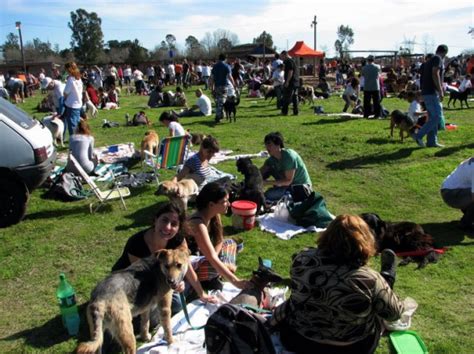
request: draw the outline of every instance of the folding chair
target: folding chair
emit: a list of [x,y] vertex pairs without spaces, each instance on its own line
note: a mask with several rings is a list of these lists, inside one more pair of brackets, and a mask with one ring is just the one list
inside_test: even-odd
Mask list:
[[159,186],[158,169],[169,169],[183,164],[187,156],[190,139],[189,135],[185,135],[183,136],[167,137],[161,140],[160,149],[158,156],[145,150],[145,164],[153,168],[156,181]]
[[[126,211],[126,203],[125,205],[124,197],[130,196],[130,190],[126,187],[120,187],[118,183],[114,181],[114,185],[112,189],[101,191],[99,188],[91,178],[84,170],[72,154],[70,152],[69,158],[72,163],[81,176],[86,182],[94,193],[97,198],[99,203],[95,209],[93,209],[93,205],[97,202],[90,203],[89,207],[91,213],[98,211],[100,207],[106,203],[107,201],[120,198],[123,206]],[[114,175],[111,176],[114,178]]]

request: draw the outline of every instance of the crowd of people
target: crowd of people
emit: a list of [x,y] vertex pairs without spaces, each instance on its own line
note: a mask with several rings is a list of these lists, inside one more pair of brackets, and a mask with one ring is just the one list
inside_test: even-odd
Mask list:
[[[280,329],[283,344],[290,350],[300,352],[315,351],[337,353],[374,353],[380,339],[382,319],[397,320],[403,312],[403,305],[393,291],[395,279],[395,255],[389,250],[382,251],[382,268],[380,273],[369,268],[366,263],[376,254],[374,237],[367,224],[356,215],[340,215],[333,220],[317,241],[318,247],[303,251],[294,256],[291,269],[292,291],[290,298],[275,310],[270,324]],[[185,59],[180,63],[146,67],[145,74],[136,67],[126,66],[117,68],[111,63],[103,70],[94,65],[81,71],[73,61],[65,65],[66,76],[43,77],[40,84],[43,89],[52,91],[55,111],[63,117],[69,136],[69,149],[87,173],[93,173],[98,158],[93,154],[94,142],[87,120],[86,111],[120,104],[119,88],[130,87],[134,83],[135,93],[149,95],[149,107],[183,106],[182,111],[164,111],[158,121],[168,129],[171,137],[188,134],[178,120],[183,117],[212,115],[212,101],[205,93],[209,89],[214,95],[216,123],[223,119],[223,107],[227,97],[240,91],[244,82],[269,82],[276,93],[276,108],[287,116],[291,104],[293,116],[299,114],[299,90],[302,86],[297,65],[288,53],[284,51],[271,61],[265,61],[262,71],[247,77],[243,66],[237,59],[231,67],[222,53],[215,64],[200,62],[190,63]],[[195,204],[196,210],[190,215],[174,202],[163,203],[157,211],[150,226],[130,237],[111,271],[117,271],[162,249],[184,249],[199,257],[192,258],[185,279],[177,289],[173,302],[173,312],[182,309],[177,292],[184,292],[189,299],[198,298],[206,302],[216,302],[215,297],[208,295],[206,289],[222,289],[222,279],[242,289],[250,286],[249,282],[236,276],[238,249],[236,241],[225,237],[221,218],[230,206],[229,193],[223,178],[209,165],[209,161],[220,149],[217,139],[209,134],[201,143],[198,152],[187,159],[172,181],[192,178],[200,188]],[[443,61],[449,49],[444,45],[440,45],[433,56],[426,59],[413,73],[418,77],[420,93],[410,89],[406,97],[410,104],[407,114],[420,128],[412,135],[418,145],[425,146],[422,138],[427,135],[427,147],[443,147],[436,139],[442,115],[441,101],[446,90],[443,78],[444,68]],[[264,135],[263,143],[269,155],[260,169],[265,186],[269,187],[264,193],[268,202],[276,202],[289,193],[292,186],[303,186],[311,191],[312,182],[304,161],[296,151],[285,146],[284,137],[279,131]],[[377,118],[382,115],[383,84],[380,67],[370,55],[360,68],[359,78],[344,61],[335,66],[336,86],[342,86],[343,112],[360,103],[359,97],[363,91],[363,116]],[[462,210],[461,227],[473,231],[474,214],[473,199],[474,194],[473,159],[467,159],[444,181],[441,191],[442,198],[449,206]],[[12,99],[19,104],[24,98],[23,81],[12,76],[8,84]],[[163,89],[172,83],[187,88],[198,83],[205,86],[195,90],[196,104],[189,106],[184,91],[177,85],[175,93]],[[315,91],[324,96],[332,91],[326,79],[329,69],[322,64],[319,71],[320,80]],[[471,88],[468,74],[455,89],[459,91]],[[458,79],[463,72],[459,63],[455,69]]]

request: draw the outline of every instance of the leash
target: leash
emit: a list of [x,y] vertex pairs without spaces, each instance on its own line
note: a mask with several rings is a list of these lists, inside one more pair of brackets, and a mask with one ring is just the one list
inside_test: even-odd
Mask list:
[[186,300],[184,295],[181,291],[181,293],[179,293],[181,304],[185,317],[188,323],[191,328],[191,330],[199,330],[204,328],[205,326],[206,325],[198,326],[196,327],[192,325],[190,319],[187,309]]
[[252,305],[246,304],[242,304],[238,305],[245,309],[250,310],[258,314],[271,314],[272,312],[272,311],[261,308],[256,307]]

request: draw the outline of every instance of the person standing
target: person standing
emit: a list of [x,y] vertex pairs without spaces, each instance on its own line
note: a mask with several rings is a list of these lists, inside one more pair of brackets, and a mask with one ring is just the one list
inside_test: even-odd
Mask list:
[[298,69],[293,59],[289,55],[287,51],[282,51],[281,55],[284,65],[284,78],[282,102],[281,106],[282,108],[282,115],[288,115],[288,109],[291,101],[293,107],[293,115],[299,115],[298,106],[298,96],[299,76]]
[[362,71],[362,76],[364,79],[363,91],[364,93],[363,105],[364,113],[364,118],[369,118],[369,115],[371,115],[371,100],[373,103],[373,110],[374,118],[381,118],[380,91],[380,76],[381,70],[380,66],[374,63],[374,58],[371,54],[367,59],[367,64],[363,66]]
[[69,75],[67,79],[63,94],[64,94],[64,103],[65,109],[64,113],[65,121],[70,137],[74,134],[80,120],[80,114],[83,103],[82,102],[83,85],[80,72],[75,62],[69,62],[65,64],[65,68]]
[[437,142],[437,137],[438,127],[442,117],[442,109],[441,102],[444,97],[444,91],[442,86],[444,71],[444,66],[443,61],[448,51],[448,47],[445,45],[439,45],[434,56],[426,62],[424,63],[421,75],[421,86],[423,99],[428,113],[429,119],[418,132],[417,134],[412,134],[412,137],[420,147],[425,147],[423,140],[423,136],[427,135],[427,142],[426,146],[431,147],[445,147]]
[[223,107],[226,100],[229,86],[236,87],[234,79],[232,78],[230,66],[225,62],[226,58],[225,54],[220,54],[217,63],[213,67],[211,71],[211,81],[210,85],[211,89],[215,94],[216,102],[216,112],[215,119],[216,123],[220,122],[223,118]]

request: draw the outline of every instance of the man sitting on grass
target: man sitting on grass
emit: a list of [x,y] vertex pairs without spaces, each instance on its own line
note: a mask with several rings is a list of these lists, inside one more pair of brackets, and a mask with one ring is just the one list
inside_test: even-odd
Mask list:
[[190,108],[182,111],[183,112],[178,113],[174,111],[172,112],[177,118],[184,117],[207,116],[209,116],[212,114],[212,108],[210,99],[203,93],[201,89],[197,89],[195,92],[197,98],[196,104]]

